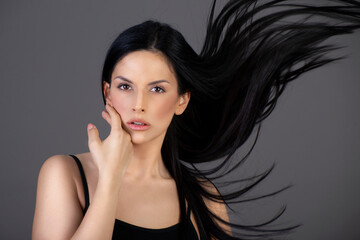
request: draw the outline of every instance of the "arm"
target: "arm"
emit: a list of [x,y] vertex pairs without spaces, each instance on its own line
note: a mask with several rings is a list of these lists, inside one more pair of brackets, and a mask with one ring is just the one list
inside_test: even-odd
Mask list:
[[32,239],[111,239],[114,225],[118,196],[118,190],[120,183],[116,184],[110,182],[103,179],[99,179],[98,186],[94,195],[92,203],[84,217],[78,198],[75,182],[72,175],[73,169],[69,161],[63,156],[57,155],[51,157],[45,161],[39,173],[36,204],[33,226]]
[[63,157],[58,155],[50,158],[45,162],[41,169],[39,174],[36,207],[35,211],[32,237],[35,239],[111,239],[115,220],[115,216],[118,200],[119,189],[126,169],[132,157],[132,148],[131,137],[122,129],[120,116],[113,107],[107,104],[106,108],[108,112],[103,111],[103,116],[107,122],[111,125],[111,131],[109,136],[102,142],[99,137],[99,133],[96,127],[90,124],[88,126],[88,144],[94,162],[97,167],[99,174],[96,190],[91,203],[84,217],[83,217],[77,194],[76,187],[70,165]]
[[66,164],[62,156],[58,155],[51,157],[45,161],[41,168],[38,178],[35,213],[34,216],[32,234],[32,239],[70,239],[72,235],[81,221],[82,217],[82,211],[76,195],[76,187],[71,177],[71,171],[70,166]]

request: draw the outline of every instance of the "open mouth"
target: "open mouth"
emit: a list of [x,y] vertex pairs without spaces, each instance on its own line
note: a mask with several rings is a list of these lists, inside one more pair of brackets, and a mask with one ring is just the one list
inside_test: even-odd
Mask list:
[[146,126],[147,124],[140,122],[131,122],[131,124],[143,126]]
[[127,122],[130,129],[135,130],[147,130],[150,126],[150,124],[145,121],[141,119],[133,119]]

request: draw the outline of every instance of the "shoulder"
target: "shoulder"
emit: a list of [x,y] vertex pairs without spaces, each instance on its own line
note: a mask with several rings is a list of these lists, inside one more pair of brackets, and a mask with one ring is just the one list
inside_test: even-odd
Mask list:
[[64,237],[73,232],[75,226],[81,221],[82,215],[82,210],[80,206],[77,191],[77,185],[75,180],[76,176],[76,164],[72,157],[67,155],[55,155],[48,158],[41,167],[38,178],[35,212],[33,222],[33,238],[35,239],[50,238],[54,236],[62,236]]
[[[42,165],[38,177],[38,187],[37,185],[38,192],[44,190],[49,191],[53,194],[62,194],[66,193],[75,197],[78,202],[80,202],[81,207],[83,208],[85,204],[85,200],[83,192],[83,184],[81,175],[79,169],[78,165],[73,157],[69,155],[54,155],[45,160],[45,161]],[[86,175],[87,181],[92,179],[92,161],[89,157],[90,154],[86,153],[82,153],[74,155],[80,162],[82,168]]]
[[41,173],[51,171],[51,172],[56,171],[62,171],[66,169],[68,169],[68,171],[71,167],[70,161],[68,160],[71,160],[71,156],[67,155],[54,155],[45,160],[41,167],[40,172]]
[[74,171],[76,166],[74,166],[74,161],[71,161],[71,156],[63,155],[54,155],[45,160],[45,161],[42,165],[39,172],[37,188],[38,198],[42,196],[42,193],[50,194],[54,195],[60,191],[72,191],[77,188],[74,179]]
[[[229,218],[225,203],[221,200],[215,201],[210,200],[205,197],[203,197],[204,202],[209,210],[215,215],[227,222],[229,222]],[[202,187],[210,193],[214,194],[222,199],[220,192],[218,190],[214,184],[209,181],[205,181],[201,179],[198,179],[198,181]],[[226,232],[231,235],[232,235],[232,231],[230,227],[220,221],[215,219],[215,222]],[[200,240],[199,233],[199,232],[197,224],[193,215],[193,213],[192,212],[190,217],[192,221],[194,224],[194,226]]]
[[77,165],[74,159],[69,155],[53,155],[44,161],[40,169],[38,179],[38,183],[42,183],[42,181],[48,181],[52,179],[56,180],[58,182],[64,182],[64,181],[75,184],[78,180],[80,176],[79,170]]
[[[201,181],[201,186],[210,193],[215,195],[219,197],[219,200],[211,200],[205,197],[203,197],[204,202],[208,208],[212,213],[226,222],[229,222],[229,218],[227,210],[226,205],[223,200],[221,194],[215,185],[211,182],[207,180],[206,181],[202,180]],[[220,221],[215,219],[215,221],[223,230],[231,235],[231,227],[225,224]]]
[[[44,161],[41,167],[39,174],[39,180],[42,180],[44,178],[53,178],[55,174],[55,176],[59,177],[63,177],[60,179],[71,181],[76,183],[80,176],[79,169],[73,157],[69,155],[53,155]],[[89,158],[89,153],[81,153],[75,155],[79,160],[84,170],[92,167],[92,162]]]
[[40,169],[38,180],[39,185],[41,182],[46,181],[53,179],[57,179],[59,181],[72,179],[72,174],[74,170],[74,164],[71,160],[71,156],[63,155],[54,155],[45,160]]
[[69,155],[53,155],[44,161],[40,169],[38,177],[37,194],[40,198],[42,193],[50,194],[54,196],[63,194],[72,195],[78,191],[79,185],[81,178],[79,170],[77,165],[74,159]]

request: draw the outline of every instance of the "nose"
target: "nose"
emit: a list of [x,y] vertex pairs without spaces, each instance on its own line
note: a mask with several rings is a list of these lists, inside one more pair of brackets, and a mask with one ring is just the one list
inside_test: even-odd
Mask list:
[[133,109],[134,112],[144,112],[145,111],[143,107],[138,105],[136,106],[134,106]]
[[144,99],[145,101],[143,94],[144,93],[139,92],[136,96],[135,103],[133,107],[132,108],[133,111],[136,112],[145,112],[145,110],[144,103],[145,105]]

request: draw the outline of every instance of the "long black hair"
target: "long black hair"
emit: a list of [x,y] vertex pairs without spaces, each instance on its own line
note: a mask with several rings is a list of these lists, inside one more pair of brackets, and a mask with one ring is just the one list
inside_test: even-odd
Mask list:
[[[254,131],[258,134],[261,122],[272,112],[280,96],[287,84],[309,70],[314,69],[341,58],[331,58],[326,54],[340,47],[323,43],[329,38],[336,35],[351,33],[360,26],[360,2],[354,0],[324,1],[316,1],[319,5],[306,5],[287,0],[258,1],[254,0],[230,0],[215,18],[216,1],[214,0],[211,7],[204,44],[201,52],[197,54],[178,31],[166,24],[155,21],[147,21],[129,28],[120,34],[112,44],[107,53],[102,74],[101,87],[104,81],[111,84],[111,74],[116,64],[128,53],[139,50],[146,50],[160,52],[165,55],[175,72],[178,83],[178,93],[191,92],[191,99],[184,113],[174,117],[167,131],[161,151],[165,165],[176,182],[180,205],[180,215],[182,223],[186,216],[186,201],[192,210],[199,229],[201,240],[216,239],[266,239],[278,234],[292,230],[295,226],[276,229],[268,227],[281,215],[283,211],[269,221],[255,225],[227,223],[210,211],[203,199],[226,203],[240,203],[247,200],[236,200],[258,184],[271,172],[271,168],[261,174],[245,180],[240,177],[231,183],[249,182],[246,186],[240,185],[235,192],[220,195],[210,191],[204,186],[204,182],[210,182],[229,173],[241,165],[246,160],[256,142],[256,138],[248,153],[242,158],[237,160],[236,164],[218,176],[212,176],[222,170],[236,150],[246,142]],[[202,163],[218,159],[224,157],[217,166],[207,170],[199,170],[194,163]],[[233,237],[220,227],[214,219],[232,227]]]

